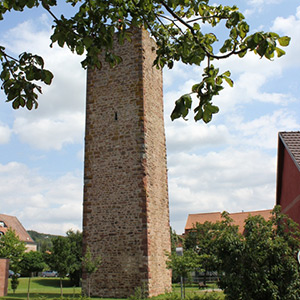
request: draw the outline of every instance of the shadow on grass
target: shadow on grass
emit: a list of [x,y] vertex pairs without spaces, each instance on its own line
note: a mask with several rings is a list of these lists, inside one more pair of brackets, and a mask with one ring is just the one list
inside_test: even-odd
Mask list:
[[[40,278],[42,279],[37,279],[33,280],[36,281],[34,282],[42,286],[49,287],[60,288],[60,279],[58,278],[54,278],[50,279]],[[62,282],[63,288],[68,287],[72,287],[72,283],[71,282],[69,279],[63,279]]]
[[[61,297],[60,293],[30,293],[30,299],[61,299]],[[14,300],[27,299],[27,293],[14,293],[16,294],[9,293],[7,296],[3,297],[1,297],[1,300]],[[81,296],[80,294],[66,293],[64,293],[63,296],[64,299],[68,298],[71,299],[76,298],[80,298]]]

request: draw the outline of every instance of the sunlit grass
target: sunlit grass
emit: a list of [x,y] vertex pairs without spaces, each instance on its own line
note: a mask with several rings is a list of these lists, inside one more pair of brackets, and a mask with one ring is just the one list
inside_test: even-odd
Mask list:
[[[45,278],[38,277],[34,278],[31,278],[30,291],[30,298],[60,298],[60,282],[59,278]],[[0,299],[27,299],[28,278],[19,278],[19,284],[14,294],[10,285],[10,281],[9,279],[8,295]],[[63,293],[64,297],[73,298],[80,297],[81,293],[81,288],[75,287],[70,286],[70,283],[69,279],[63,279]]]
[[[41,300],[54,299],[60,299],[60,282],[59,278],[45,278],[37,277],[31,279],[30,290],[30,299],[37,299]],[[19,284],[14,294],[10,284],[11,279],[9,282],[8,295],[5,297],[0,297],[1,300],[22,300],[27,299],[28,278],[19,278]],[[81,298],[81,288],[71,286],[69,279],[63,279],[63,294],[64,298],[72,299],[73,298]],[[204,289],[200,289],[195,285],[186,285],[186,296],[190,295],[201,294],[205,293],[207,291]],[[180,295],[180,285],[176,284],[173,287],[173,292]],[[164,295],[151,298],[154,300],[163,300],[167,297]],[[209,284],[208,287],[209,290],[213,290],[218,287],[215,285]],[[222,300],[224,296],[221,291],[214,292],[219,295]],[[103,298],[93,298],[93,300],[99,300]],[[115,300],[117,299],[110,298],[110,300]]]

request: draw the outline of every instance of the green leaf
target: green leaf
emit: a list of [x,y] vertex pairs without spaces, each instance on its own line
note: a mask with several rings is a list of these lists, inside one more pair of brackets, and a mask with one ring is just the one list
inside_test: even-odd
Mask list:
[[234,84],[232,80],[228,77],[225,76],[223,77],[225,81],[229,84],[230,87],[233,87],[233,83]]
[[29,81],[31,81],[35,79],[35,75],[33,70],[31,69],[29,69],[26,73],[26,79]]
[[219,110],[218,106],[213,105],[209,105],[208,108],[211,113],[214,114],[219,112]]
[[44,70],[44,75],[45,77],[43,81],[48,85],[50,85],[54,76],[53,75],[50,71],[46,70]]
[[200,86],[200,84],[196,84],[192,86],[192,92],[194,93],[198,93],[198,90]]
[[7,81],[9,79],[10,75],[8,70],[6,69],[4,69],[1,73],[1,75],[0,76],[3,81]]
[[247,50],[241,52],[237,55],[241,58],[242,58],[247,54]]
[[17,98],[19,102],[21,107],[24,107],[25,105],[25,99],[21,96],[20,96]]
[[280,57],[284,55],[285,55],[285,51],[281,49],[276,47],[275,49],[278,57]]
[[261,57],[265,55],[268,47],[268,42],[265,40],[264,40],[261,42],[260,43],[257,49],[256,50],[257,52]]
[[76,48],[76,52],[78,55],[82,55],[84,52],[84,47],[81,43],[80,45],[77,45]]
[[228,77],[231,76],[231,72],[228,70],[221,75],[226,76]]
[[193,29],[198,31],[199,29],[200,31],[200,25],[198,23],[194,23],[193,25]]
[[203,115],[203,117],[202,118],[205,123],[209,123],[210,122],[212,118],[212,114],[207,110],[204,110]]
[[278,41],[281,46],[288,46],[290,42],[291,38],[287,36],[283,36],[283,37],[278,38]]
[[194,120],[197,121],[201,120],[203,116],[203,111],[201,107],[197,112],[198,113],[194,116]]
[[28,0],[26,5],[27,5],[28,8],[33,8],[31,7],[35,6],[35,0]]
[[223,81],[222,78],[222,76],[218,76],[216,79],[216,83],[219,85],[221,85]]
[[93,44],[93,40],[89,37],[88,36],[83,38],[83,42],[86,48],[88,48]]
[[182,96],[175,102],[175,107],[171,115],[171,119],[172,121],[176,119],[181,117],[184,119],[187,115],[191,107],[192,101],[191,96],[188,94],[186,94]]
[[26,102],[26,106],[28,110],[32,110],[33,106],[33,103],[31,99],[30,99]]
[[12,106],[14,109],[18,109],[20,105],[20,103],[18,99],[18,98],[14,100],[12,104]]

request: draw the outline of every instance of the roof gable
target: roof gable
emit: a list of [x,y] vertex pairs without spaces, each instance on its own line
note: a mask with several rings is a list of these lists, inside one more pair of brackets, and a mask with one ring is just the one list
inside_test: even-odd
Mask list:
[[279,132],[279,137],[281,140],[286,149],[295,163],[297,167],[299,170],[300,172],[300,131],[296,131],[298,132]]
[[295,132],[278,132],[278,145],[277,164],[277,168],[276,191],[276,204],[281,206],[282,183],[283,177],[282,179],[283,173],[282,175],[284,160],[284,156],[285,150],[294,163],[295,167],[300,171],[300,132],[299,131]]
[[[34,242],[30,236],[20,222],[15,216],[11,216],[3,214],[0,214],[0,231],[4,233],[10,228],[14,230],[21,241],[28,243],[34,243]],[[4,228],[3,226],[4,224]]]

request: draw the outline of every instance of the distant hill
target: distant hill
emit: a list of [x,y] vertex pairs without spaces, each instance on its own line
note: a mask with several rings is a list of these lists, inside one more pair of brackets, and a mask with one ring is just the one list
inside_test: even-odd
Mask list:
[[52,246],[52,239],[58,236],[54,235],[41,233],[31,230],[27,230],[28,233],[37,245],[37,250],[43,252],[47,251],[45,250],[50,250]]

